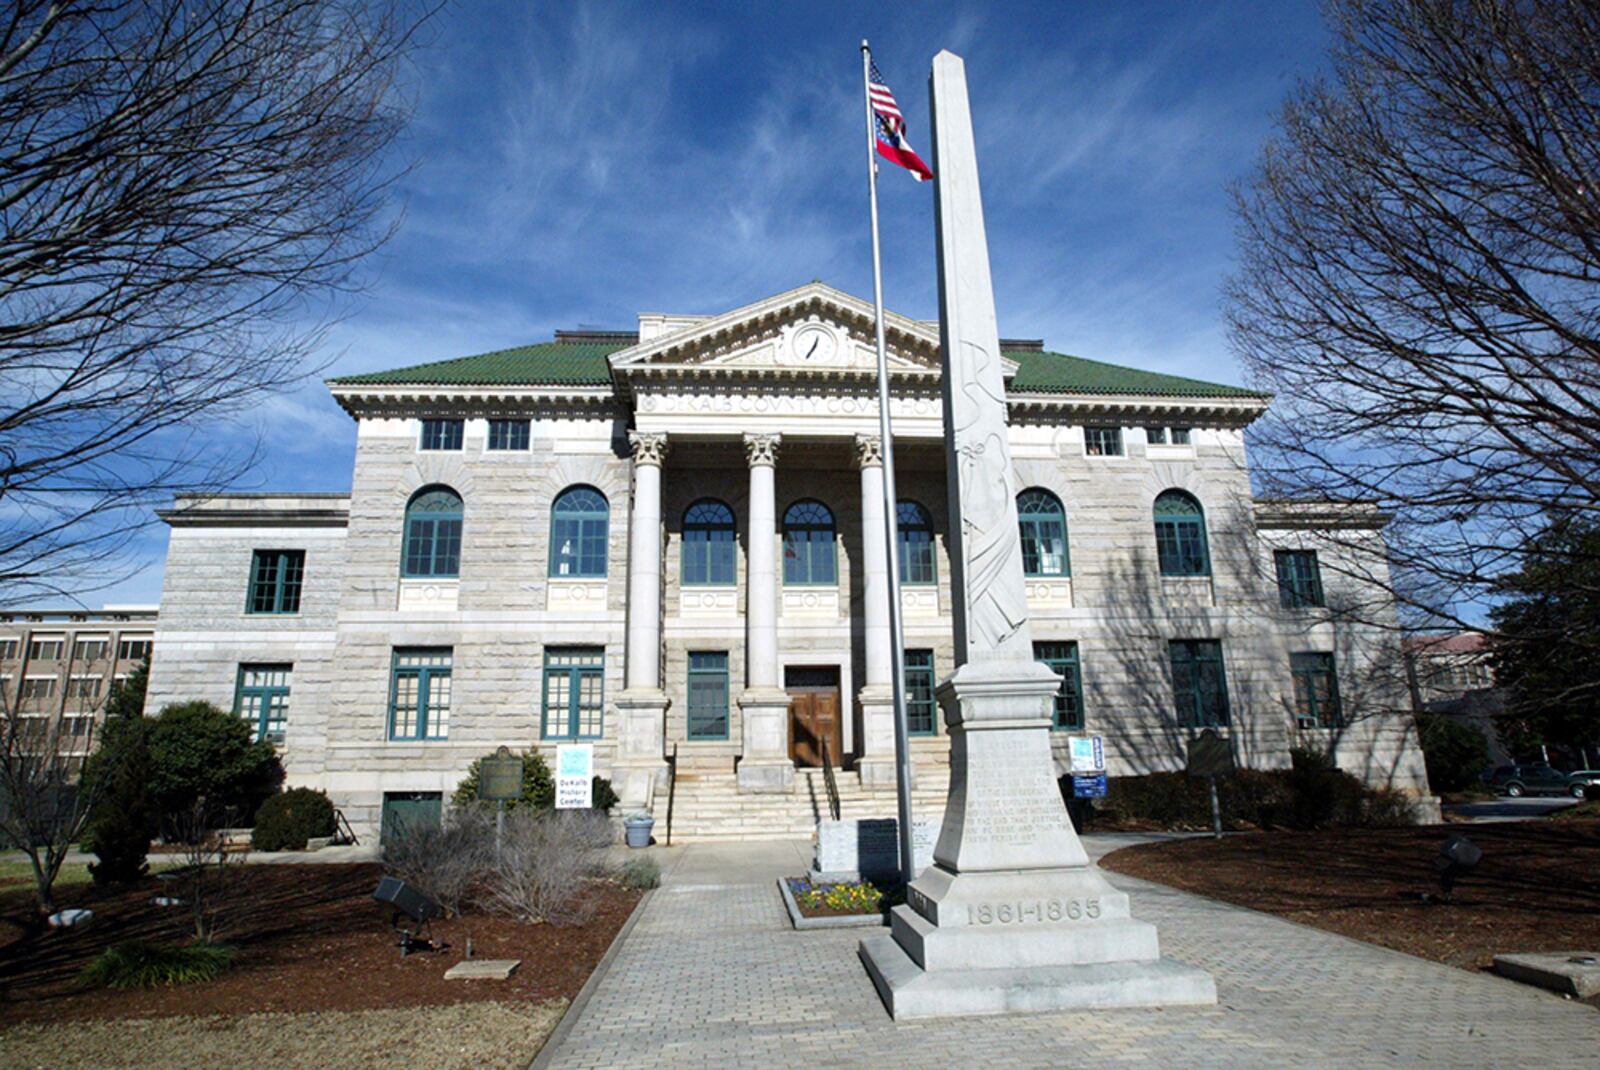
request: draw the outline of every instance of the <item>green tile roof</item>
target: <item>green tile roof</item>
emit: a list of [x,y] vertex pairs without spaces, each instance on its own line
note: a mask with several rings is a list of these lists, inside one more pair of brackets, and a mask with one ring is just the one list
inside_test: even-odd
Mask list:
[[335,378],[330,382],[336,385],[364,385],[535,386],[607,386],[611,381],[607,356],[628,346],[622,343],[567,342],[560,341],[515,347],[482,354],[426,363],[397,369]]
[[1003,354],[1020,365],[1011,384],[1012,391],[1030,393],[1096,394],[1117,394],[1174,397],[1228,397],[1251,398],[1266,396],[1256,391],[1172,375],[1147,371],[1053,352],[1032,350],[1005,350]]
[[[626,347],[626,343],[554,341],[394,369],[334,378],[333,385],[547,386],[605,386],[611,382],[607,356]],[[1263,395],[1249,390],[1044,351],[1012,349],[1004,354],[1020,365],[1011,387],[1018,392],[1076,394],[1119,394],[1173,397],[1258,397]]]

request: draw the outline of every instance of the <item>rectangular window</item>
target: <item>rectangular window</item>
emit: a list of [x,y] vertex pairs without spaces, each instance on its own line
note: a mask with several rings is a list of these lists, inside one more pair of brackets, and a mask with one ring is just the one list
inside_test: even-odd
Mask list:
[[526,451],[530,446],[530,421],[526,419],[490,419],[488,423],[488,441],[487,448],[492,451]]
[[1170,428],[1170,442],[1174,445],[1190,445],[1192,441],[1191,433],[1191,429],[1186,427],[1182,428]]
[[460,419],[447,419],[431,418],[422,420],[421,442],[420,449],[425,450],[461,450],[463,446],[464,421]]
[[551,647],[546,649],[544,675],[542,736],[547,739],[600,739],[603,727],[603,691],[604,649],[600,647]]
[[304,570],[305,552],[301,550],[254,550],[252,560],[251,577],[247,600],[247,614],[294,614],[299,612]]
[[1342,722],[1333,655],[1329,653],[1308,652],[1290,654],[1297,724],[1301,729],[1339,728]]
[[292,671],[292,664],[240,664],[234,708],[253,728],[257,739],[282,740],[284,736]]
[[1281,550],[1274,553],[1281,605],[1288,608],[1320,607],[1325,604],[1316,551],[1302,550]]
[[1185,727],[1221,727],[1229,724],[1229,712],[1221,644],[1213,640],[1174,640],[1168,645],[1174,684],[1178,724]]
[[1167,429],[1163,427],[1146,427],[1147,442],[1152,445],[1164,445],[1168,444],[1168,436]]
[[81,702],[92,702],[99,699],[103,682],[100,676],[75,675],[69,679],[67,687],[67,698]]
[[53,698],[56,693],[57,679],[53,677],[28,677],[23,680],[20,697],[24,701],[39,701]]
[[0,641],[0,660],[13,660],[17,655],[19,647],[19,642],[15,639],[5,639]]
[[905,698],[909,735],[928,736],[936,734],[937,703],[935,696],[936,683],[933,654],[933,650],[906,650],[904,654],[905,664]]
[[89,736],[92,732],[95,719],[94,715],[67,715],[63,719],[64,734],[71,737],[82,738]]
[[1091,456],[1119,456],[1123,455],[1122,433],[1120,427],[1087,427],[1084,429],[1086,453]]
[[394,653],[390,705],[390,738],[398,740],[432,740],[447,738],[452,676],[452,648],[397,648]]
[[687,735],[690,740],[726,740],[729,736],[729,675],[728,656],[726,652],[691,652],[689,656],[688,686]]
[[65,642],[60,638],[53,638],[41,639],[35,638],[30,643],[28,656],[30,661],[53,661],[60,660]]
[[1053,728],[1064,730],[1082,730],[1085,724],[1078,647],[1077,642],[1035,642],[1034,657],[1063,678],[1054,700]]
[[95,638],[91,639],[77,639],[74,645],[73,659],[77,661],[95,661],[105,658],[109,645],[109,640],[102,638]]
[[149,657],[152,644],[152,639],[123,639],[119,642],[118,659],[122,661],[143,661]]

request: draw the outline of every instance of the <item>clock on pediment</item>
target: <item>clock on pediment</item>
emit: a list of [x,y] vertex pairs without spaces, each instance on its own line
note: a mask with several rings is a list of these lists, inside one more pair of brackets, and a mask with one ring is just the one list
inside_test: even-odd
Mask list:
[[795,326],[787,332],[787,340],[781,351],[781,362],[787,364],[805,366],[829,366],[837,364],[841,358],[844,348],[836,328],[829,324],[817,321],[808,321]]

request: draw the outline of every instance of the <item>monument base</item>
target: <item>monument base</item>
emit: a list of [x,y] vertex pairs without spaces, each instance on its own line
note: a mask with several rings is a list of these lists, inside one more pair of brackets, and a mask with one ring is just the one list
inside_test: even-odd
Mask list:
[[1167,959],[1102,963],[1067,966],[924,971],[888,933],[876,933],[860,941],[858,953],[891,1016],[896,1020],[1068,1010],[1216,1004],[1215,982],[1207,972]]

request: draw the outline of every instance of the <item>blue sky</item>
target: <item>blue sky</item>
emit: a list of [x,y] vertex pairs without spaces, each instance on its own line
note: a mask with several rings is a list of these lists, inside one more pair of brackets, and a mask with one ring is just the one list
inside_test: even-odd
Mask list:
[[[240,490],[348,490],[355,426],[329,399],[319,379],[548,339],[557,327],[635,327],[638,311],[717,313],[817,278],[866,298],[871,292],[858,41],[866,36],[909,121],[912,144],[929,157],[927,77],[932,54],[946,47],[966,58],[1001,333],[1043,339],[1054,350],[1226,382],[1241,378],[1223,337],[1219,291],[1234,252],[1227,184],[1248,174],[1284,95],[1323,66],[1328,36],[1314,3],[761,4],[739,3],[604,4],[461,1],[442,15],[413,75],[416,115],[396,157],[413,164],[400,187],[404,215],[397,237],[366,266],[366,289],[327,338],[322,375],[258,408],[267,459]],[[937,316],[931,188],[887,166],[881,180],[886,304],[918,319]],[[94,601],[156,601],[166,534],[159,526],[137,545],[145,570]]]

